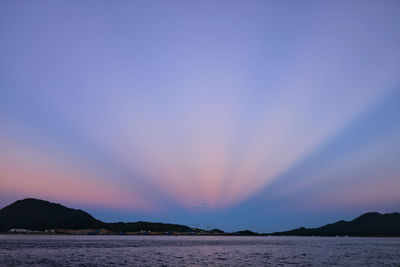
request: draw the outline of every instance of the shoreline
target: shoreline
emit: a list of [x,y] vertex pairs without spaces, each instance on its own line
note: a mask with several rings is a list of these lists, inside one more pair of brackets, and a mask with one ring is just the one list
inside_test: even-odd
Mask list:
[[265,234],[247,235],[225,234],[193,234],[179,233],[169,234],[157,233],[145,234],[135,233],[121,234],[117,233],[101,234],[94,234],[60,233],[16,233],[0,232],[0,235],[7,236],[155,236],[153,237],[160,236],[175,236],[206,237],[204,236],[211,237],[224,237],[222,236],[231,237],[297,237],[304,238],[308,237],[315,238],[400,238],[400,236],[311,236],[289,235],[275,235]]

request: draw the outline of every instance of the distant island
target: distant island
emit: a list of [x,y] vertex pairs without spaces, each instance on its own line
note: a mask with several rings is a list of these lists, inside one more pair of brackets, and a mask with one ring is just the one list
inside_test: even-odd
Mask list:
[[207,230],[177,224],[144,222],[126,222],[106,223],[96,219],[88,213],[81,210],[68,208],[60,204],[53,203],[43,200],[28,198],[27,199],[19,200],[7,206],[0,210],[0,233],[52,234],[130,234],[159,235],[163,234],[168,235],[217,235],[260,236],[270,235],[275,236],[335,236],[388,237],[400,237],[400,213],[392,213],[382,214],[375,212],[366,213],[351,221],[341,221],[323,226],[318,228],[300,228],[288,231],[265,234],[261,234],[247,230],[239,231],[231,233],[227,233],[219,229]]
[[282,236],[348,236],[371,237],[400,237],[400,213],[389,213],[383,214],[376,212],[370,212],[362,215],[351,221],[340,221],[317,228],[305,228],[303,227],[288,231],[272,233],[271,235]]

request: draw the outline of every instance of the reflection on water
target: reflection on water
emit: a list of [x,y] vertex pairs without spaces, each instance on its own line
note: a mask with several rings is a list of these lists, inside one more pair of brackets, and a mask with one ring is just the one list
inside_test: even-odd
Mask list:
[[324,266],[328,265],[351,266],[369,265],[374,266],[400,266],[400,238],[374,238],[304,237],[247,237],[175,236],[48,236],[0,235],[0,266],[102,266],[119,265],[142,266],[181,266],[194,265],[201,266],[206,265],[229,266],[282,266],[294,264],[300,266]]

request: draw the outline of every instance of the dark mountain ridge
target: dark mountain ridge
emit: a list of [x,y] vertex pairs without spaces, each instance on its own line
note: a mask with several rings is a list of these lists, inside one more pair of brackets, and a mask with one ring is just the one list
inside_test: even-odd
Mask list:
[[141,221],[137,222],[131,222],[125,223],[121,222],[115,223],[107,223],[105,228],[117,232],[137,232],[141,231],[158,232],[190,232],[193,230],[189,227],[184,225],[165,223],[162,223],[146,222]]
[[[151,232],[162,233],[166,232],[171,233],[182,233],[221,234],[228,234],[220,230],[216,229],[210,231],[206,231],[199,229],[193,229],[185,225],[162,223],[140,222],[129,222],[105,223],[96,219],[86,212],[81,210],[68,208],[60,204],[52,203],[47,201],[31,198],[19,200],[0,210],[0,232],[5,232],[11,229],[25,229],[37,231],[41,231],[55,229],[69,229],[73,230],[92,229],[105,229],[109,232],[119,233],[124,232]],[[370,212],[362,215],[351,221],[340,221],[317,228],[305,228],[303,227],[289,231],[279,232],[269,234],[280,236],[284,235],[289,236],[362,236],[393,237],[400,236],[400,213],[391,213],[381,214],[377,212]],[[257,233],[247,230],[231,233],[234,235],[260,235]]]
[[102,228],[104,223],[94,218],[89,214],[81,210],[73,209],[57,204],[42,200],[32,198],[28,198],[23,200],[19,200],[0,210],[0,231],[6,231],[12,228],[18,228],[42,231],[48,229],[85,229]]
[[343,221],[343,220],[317,228],[306,228],[302,227],[294,230],[274,233],[270,235],[289,236],[355,236],[396,237],[400,236],[400,212],[382,214],[377,212],[368,212],[358,217],[351,221]]
[[136,222],[122,223],[124,222],[112,223],[105,223],[96,219],[86,212],[79,210],[66,207],[60,204],[52,203],[47,201],[31,198],[19,200],[0,210],[0,231],[8,231],[11,229],[27,229],[37,231],[41,231],[53,229],[70,229],[74,230],[87,229],[106,229],[115,232],[137,232],[141,231],[158,232],[189,232],[193,231],[190,227],[182,225],[164,223]]

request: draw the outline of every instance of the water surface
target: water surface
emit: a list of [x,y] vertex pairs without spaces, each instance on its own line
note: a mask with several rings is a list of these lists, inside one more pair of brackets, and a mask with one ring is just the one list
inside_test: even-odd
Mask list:
[[120,266],[124,265],[133,266],[197,266],[211,265],[224,266],[332,266],[400,266],[400,238],[354,238],[332,237],[236,237],[222,236],[218,237],[208,236],[55,236],[33,235],[0,235],[0,266]]

